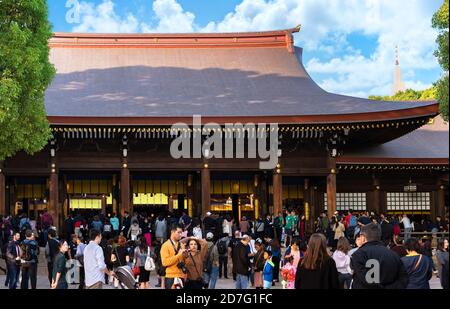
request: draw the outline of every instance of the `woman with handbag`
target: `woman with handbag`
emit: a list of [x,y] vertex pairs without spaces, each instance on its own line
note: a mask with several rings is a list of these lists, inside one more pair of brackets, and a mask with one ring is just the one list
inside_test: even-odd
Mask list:
[[149,266],[147,262],[148,260],[152,260],[151,256],[150,248],[147,244],[144,236],[140,237],[139,245],[135,248],[134,261],[134,269],[139,268],[139,278],[138,280],[140,289],[149,289],[150,271],[152,267],[154,270],[154,262],[153,267]]
[[193,237],[181,239],[181,243],[187,244],[188,254],[188,258],[186,259],[185,266],[187,270],[187,276],[185,285],[185,289],[202,289],[204,285],[203,280],[203,271],[204,261],[206,256],[208,252],[208,246],[206,240],[202,239],[197,239]]
[[[111,258],[111,262],[113,263],[113,267],[114,271],[115,272],[118,267],[125,266],[129,263],[130,258],[127,251],[126,245],[126,241],[125,237],[121,236],[119,236],[117,241],[117,245],[114,246],[112,251]],[[118,280],[114,277],[114,288],[118,288],[119,284]]]

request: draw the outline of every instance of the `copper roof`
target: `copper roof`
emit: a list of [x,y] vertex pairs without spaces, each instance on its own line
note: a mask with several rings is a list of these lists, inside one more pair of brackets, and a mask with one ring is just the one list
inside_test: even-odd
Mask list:
[[434,164],[444,163],[448,164],[449,158],[449,123],[444,121],[441,116],[437,116],[432,123],[423,126],[401,137],[386,143],[380,145],[347,151],[342,158],[337,159],[339,163],[352,163],[356,164],[363,163],[421,163],[427,163]]
[[46,108],[49,119],[64,122],[65,117],[93,118],[91,123],[100,118],[109,119],[119,118],[172,119],[179,117],[190,117],[195,114],[213,118],[228,117],[234,119],[241,117],[278,117],[281,123],[284,116],[287,122],[351,122],[431,116],[438,114],[436,102],[381,102],[329,93],[320,88],[309,76],[302,63],[302,48],[293,47],[292,33],[299,29],[290,29],[279,31],[244,33],[210,34],[70,34],[57,33],[50,41],[51,53],[50,58],[57,70],[57,75],[46,93]]

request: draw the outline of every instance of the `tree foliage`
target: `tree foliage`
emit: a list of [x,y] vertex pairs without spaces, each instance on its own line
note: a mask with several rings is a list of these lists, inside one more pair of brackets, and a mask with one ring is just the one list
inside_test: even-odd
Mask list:
[[433,27],[437,29],[439,32],[436,42],[438,43],[438,48],[435,52],[435,56],[437,57],[440,64],[444,71],[441,79],[435,84],[437,91],[437,99],[440,105],[440,109],[442,116],[448,121],[449,88],[449,16],[449,0],[444,0],[443,4],[437,12],[433,15],[432,22]]
[[47,143],[51,135],[49,125],[46,116],[44,101],[45,91],[51,82],[56,71],[49,61],[49,53],[48,40],[52,34],[50,25],[48,21],[48,9],[46,0],[0,0],[0,161],[20,151],[25,151],[30,154],[41,150]]
[[421,91],[417,91],[412,89],[408,89],[404,91],[400,91],[394,95],[392,96],[369,96],[369,99],[375,100],[392,101],[417,101],[432,100],[437,99],[437,89],[436,87],[432,87]]

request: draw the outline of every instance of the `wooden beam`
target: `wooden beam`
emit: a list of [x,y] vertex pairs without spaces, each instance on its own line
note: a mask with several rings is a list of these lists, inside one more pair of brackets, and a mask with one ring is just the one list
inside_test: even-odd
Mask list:
[[374,211],[375,213],[380,214],[381,212],[381,199],[380,184],[380,180],[376,177],[374,177],[373,180],[372,199],[372,208],[374,209],[368,209]]
[[202,215],[204,216],[207,212],[211,210],[210,197],[210,182],[211,184],[210,176],[210,172],[209,168],[205,167],[201,170],[201,186],[202,206]]
[[131,208],[130,195],[130,174],[127,161],[126,159],[123,159],[122,163],[121,174],[120,185],[121,203],[121,207],[120,211],[123,216],[125,211],[126,211],[131,214],[132,210]]
[[54,226],[55,226],[59,234],[61,234],[60,227],[60,219],[59,212],[60,214],[59,206],[58,187],[59,189],[58,176],[58,170],[56,164],[56,159],[52,157],[51,162],[51,168],[49,180],[49,201],[48,212],[52,217]]
[[[442,218],[443,219],[445,215],[445,187],[444,183],[440,180],[438,182],[437,194],[436,207],[436,216],[441,216]],[[433,216],[432,220],[436,219]]]
[[274,172],[273,177],[273,214],[276,215],[282,211],[282,176],[280,173]]
[[337,171],[336,164],[336,158],[330,157],[329,157],[327,161],[327,166],[329,169],[329,173],[327,176],[327,183],[326,187],[327,197],[327,213],[330,218],[333,216],[336,210],[336,175]]

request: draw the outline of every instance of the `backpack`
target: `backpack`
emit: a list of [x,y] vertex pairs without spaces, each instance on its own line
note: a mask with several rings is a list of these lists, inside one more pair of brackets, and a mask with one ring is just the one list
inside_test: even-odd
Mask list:
[[33,257],[32,251],[31,244],[22,242],[20,245],[21,253],[20,257],[21,259],[22,260],[28,262],[32,261]]
[[357,225],[357,221],[355,216],[352,215],[351,217],[350,215],[349,226],[355,226]]
[[225,255],[227,253],[227,249],[226,242],[225,240],[220,240],[217,245],[218,251],[219,254],[221,255]]

